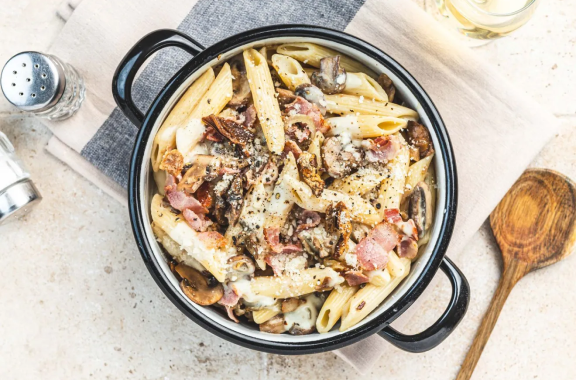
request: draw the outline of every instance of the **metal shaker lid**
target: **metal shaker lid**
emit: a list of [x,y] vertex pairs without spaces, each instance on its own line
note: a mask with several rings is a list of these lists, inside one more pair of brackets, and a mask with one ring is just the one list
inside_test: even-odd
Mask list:
[[25,180],[12,185],[0,193],[0,224],[10,219],[10,220],[18,218],[28,213],[36,204],[40,202],[42,198],[38,190],[31,180]]
[[38,52],[29,51],[20,53],[12,57],[5,65],[2,71],[0,79],[0,85],[3,93],[10,103],[23,110],[28,111],[41,111],[49,108],[55,105],[60,99],[64,91],[66,84],[66,80],[64,71],[59,62],[53,59],[49,56]]

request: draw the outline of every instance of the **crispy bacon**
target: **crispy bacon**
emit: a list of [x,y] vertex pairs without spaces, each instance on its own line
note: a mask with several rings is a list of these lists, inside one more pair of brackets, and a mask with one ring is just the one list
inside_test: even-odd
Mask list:
[[210,219],[206,218],[205,214],[197,214],[193,211],[189,209],[185,209],[183,212],[183,215],[186,221],[195,231],[200,232],[204,232],[209,226],[213,224],[213,223]]
[[308,210],[304,210],[300,215],[298,219],[298,225],[296,229],[296,234],[307,229],[316,227],[320,224],[321,220],[320,215],[316,212]]
[[244,116],[244,120],[242,124],[248,128],[248,129],[252,129],[257,119],[256,109],[255,109],[254,105],[250,105],[242,114]]
[[235,288],[231,286],[225,285],[224,287],[224,291],[223,296],[218,302],[218,304],[228,307],[234,307],[238,302],[241,296],[237,293]]
[[366,150],[366,160],[369,162],[381,162],[390,160],[394,158],[398,153],[400,149],[400,143],[397,137],[393,135],[384,135],[386,136],[381,136],[374,139],[368,139],[364,140],[362,145]]
[[395,208],[393,209],[385,209],[384,212],[384,216],[385,220],[392,224],[394,224],[402,221],[402,217],[401,217],[399,209]]
[[291,140],[287,139],[285,143],[285,146],[283,152],[287,157],[290,152],[292,152],[296,160],[298,160],[300,156],[301,153],[302,155],[302,150],[297,144],[297,143]]
[[413,259],[418,254],[418,246],[417,242],[418,238],[418,230],[413,220],[403,221],[398,209],[386,209],[384,213],[386,221],[394,225],[399,233],[398,256]]
[[213,198],[210,189],[210,183],[208,182],[204,182],[198,189],[195,194],[196,199],[200,202],[201,205],[207,209],[211,208],[213,204]]
[[284,110],[284,114],[291,116],[299,114],[302,115],[306,115],[311,117],[314,123],[316,129],[324,134],[329,131],[330,127],[325,121],[323,117],[319,108],[314,104],[309,102],[305,99],[299,96],[297,96],[294,101],[286,105]]
[[220,117],[216,116],[212,114],[206,117],[203,117],[202,120],[205,124],[214,128],[222,135],[230,140],[232,143],[237,144],[243,147],[254,139],[254,134],[247,130],[243,125],[239,124],[234,121]]
[[204,134],[204,138],[207,140],[215,142],[220,142],[224,141],[224,136],[213,127],[211,126],[206,126],[206,128]]
[[379,224],[372,230],[370,232],[366,238],[362,239],[356,247],[355,251],[358,261],[363,270],[372,270],[384,267],[388,261],[388,253],[395,248],[399,240],[399,236],[393,225],[385,221]]
[[296,244],[282,244],[280,241],[280,227],[270,227],[264,229],[264,237],[267,242],[274,253],[290,254],[291,253],[302,252],[302,247],[300,243]]
[[344,274],[345,281],[346,280],[350,286],[356,286],[364,283],[368,283],[369,282],[369,278],[360,271],[349,271]]
[[227,316],[236,323],[240,323],[240,321],[238,320],[233,312],[233,308],[229,306],[225,306],[226,312],[227,312]]
[[188,195],[184,192],[177,189],[177,187],[174,176],[168,175],[166,179],[165,192],[167,198],[171,206],[175,209],[181,211],[188,209],[198,214],[206,214],[208,211],[197,199],[190,195]]

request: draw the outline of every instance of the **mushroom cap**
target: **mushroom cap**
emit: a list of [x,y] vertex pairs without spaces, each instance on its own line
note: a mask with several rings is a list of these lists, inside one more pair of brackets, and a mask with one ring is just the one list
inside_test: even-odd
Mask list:
[[432,207],[431,203],[432,199],[431,193],[428,185],[424,182],[418,182],[414,188],[410,196],[409,207],[408,209],[410,218],[413,220],[418,232],[418,237],[421,238],[425,235],[432,222],[432,217],[431,213]]
[[325,57],[320,60],[320,70],[312,74],[311,79],[312,83],[319,88],[326,94],[334,94],[342,92],[345,89],[347,76],[345,69],[340,64],[340,56]]
[[311,103],[315,104],[320,110],[323,116],[326,112],[326,107],[327,103],[323,92],[316,86],[308,83],[304,83],[295,88],[295,95],[300,96],[305,99]]
[[180,286],[185,295],[197,304],[204,306],[211,305],[219,301],[223,296],[223,286],[218,282],[212,280],[197,270],[181,263],[174,268],[176,272],[181,278]]

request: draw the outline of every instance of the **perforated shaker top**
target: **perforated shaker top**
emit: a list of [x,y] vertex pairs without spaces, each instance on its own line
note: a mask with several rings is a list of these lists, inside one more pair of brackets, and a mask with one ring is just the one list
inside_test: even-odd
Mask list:
[[59,62],[50,56],[37,52],[28,51],[20,53],[11,58],[4,66],[0,79],[0,83],[2,91],[7,99],[14,105],[19,108],[26,111],[42,111],[50,108],[56,104],[60,99],[64,91],[66,84],[66,80],[64,71]]

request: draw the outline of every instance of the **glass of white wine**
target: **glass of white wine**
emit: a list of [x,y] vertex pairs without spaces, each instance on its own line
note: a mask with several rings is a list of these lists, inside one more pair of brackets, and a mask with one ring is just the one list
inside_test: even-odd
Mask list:
[[508,35],[522,26],[531,18],[541,0],[426,0],[427,11],[432,14],[445,25],[469,38],[465,39],[468,45],[479,46],[498,38]]

